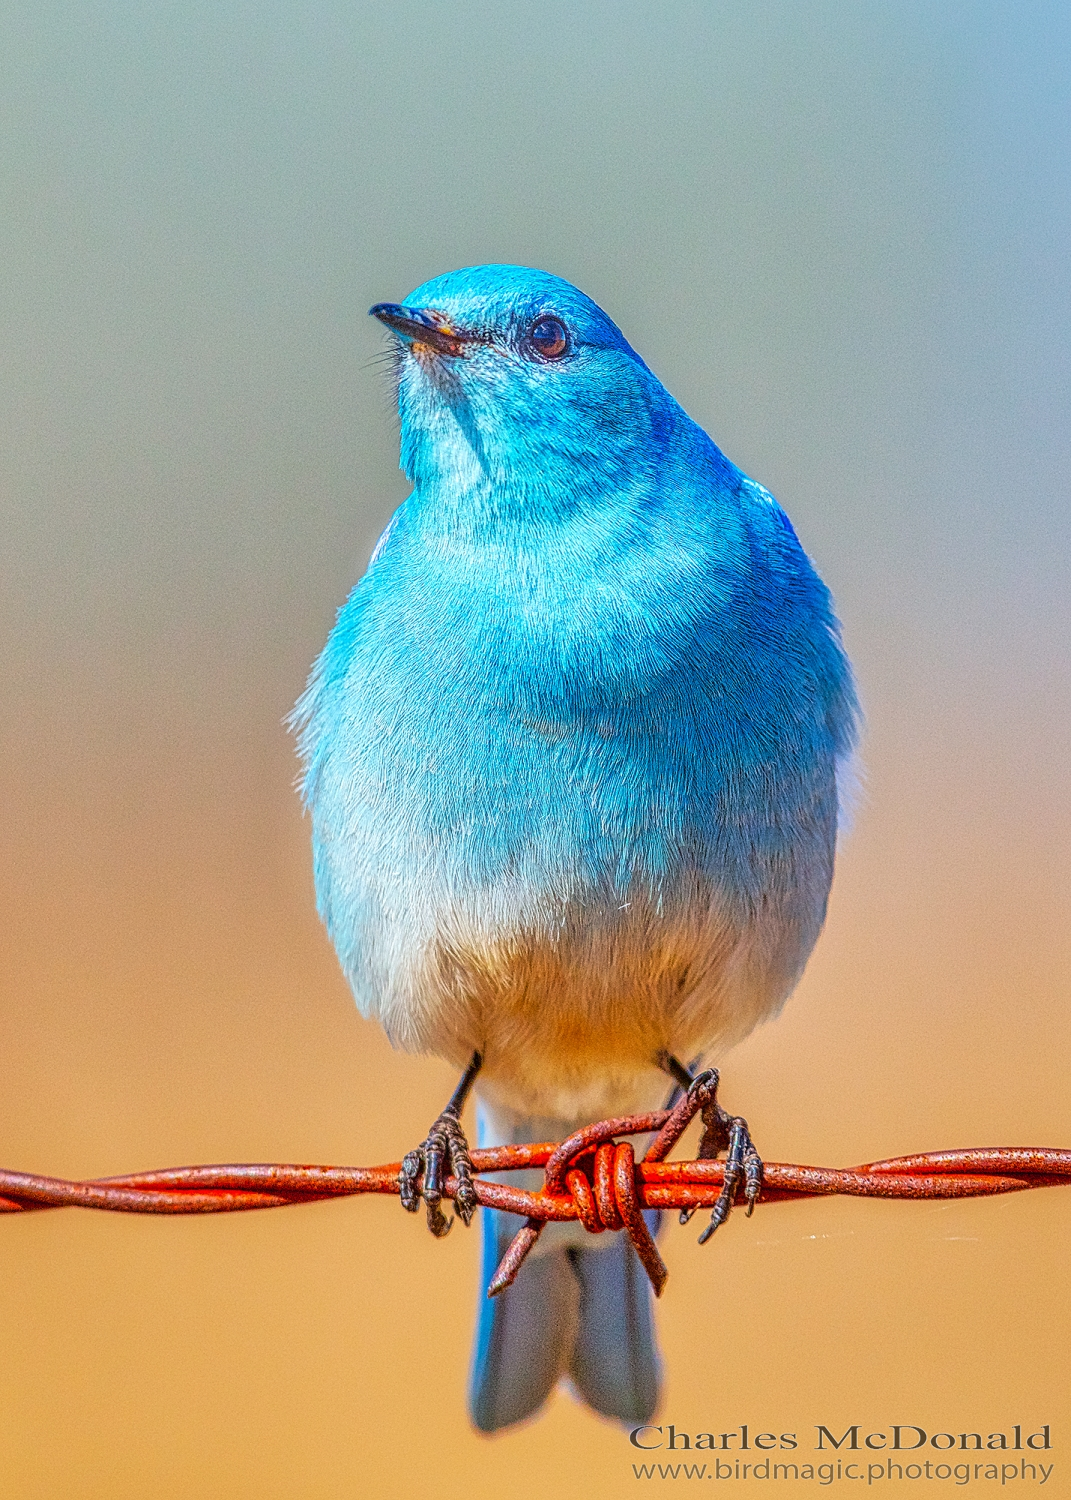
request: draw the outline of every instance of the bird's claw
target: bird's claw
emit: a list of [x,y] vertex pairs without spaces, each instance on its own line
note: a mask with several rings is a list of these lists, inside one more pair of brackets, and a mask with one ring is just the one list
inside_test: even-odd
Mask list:
[[[715,1068],[697,1075],[688,1091],[699,1100],[704,1127],[698,1151],[698,1159],[715,1159],[723,1148],[726,1154],[722,1189],[712,1211],[710,1222],[700,1236],[699,1243],[703,1245],[729,1216],[742,1183],[747,1206],[746,1213],[750,1216],[761,1192],[763,1177],[762,1161],[752,1141],[746,1119],[729,1115],[717,1101],[718,1074]],[[695,1210],[681,1210],[680,1222],[686,1224]]]
[[434,1123],[424,1142],[404,1157],[399,1175],[400,1196],[403,1208],[416,1213],[422,1201],[426,1206],[428,1229],[437,1237],[444,1237],[452,1226],[453,1218],[447,1218],[441,1208],[445,1176],[453,1175],[457,1182],[454,1200],[457,1213],[466,1227],[470,1224],[477,1205],[469,1147],[456,1110],[449,1105]]

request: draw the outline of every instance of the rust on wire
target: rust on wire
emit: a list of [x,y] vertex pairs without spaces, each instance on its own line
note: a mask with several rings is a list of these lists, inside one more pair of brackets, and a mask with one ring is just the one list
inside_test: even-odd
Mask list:
[[[642,1214],[645,1209],[690,1210],[714,1206],[723,1187],[725,1162],[713,1159],[666,1162],[665,1158],[704,1103],[702,1092],[690,1091],[671,1109],[594,1123],[561,1142],[473,1150],[470,1157],[476,1174],[544,1167],[545,1183],[538,1193],[477,1177],[474,1184],[479,1204],[520,1215],[524,1221],[493,1276],[487,1295],[496,1296],[512,1282],[547,1221],[578,1220],[592,1234],[625,1228],[657,1294],[661,1294],[668,1273]],[[201,1214],[268,1208],[368,1193],[399,1194],[400,1162],[373,1168],[267,1164],[175,1168],[82,1182],[0,1169],[0,1212],[18,1213],[69,1206],[145,1214]],[[891,1158],[845,1169],[765,1162],[759,1203],[828,1195],[927,1200],[999,1194],[1071,1182],[1071,1149],[1008,1147],[942,1151]],[[640,1161],[631,1142],[618,1137],[655,1135]],[[458,1182],[450,1176],[443,1185],[443,1197],[453,1198]]]

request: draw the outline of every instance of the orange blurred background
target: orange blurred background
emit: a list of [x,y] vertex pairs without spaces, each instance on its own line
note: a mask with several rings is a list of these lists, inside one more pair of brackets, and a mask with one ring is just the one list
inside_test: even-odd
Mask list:
[[[283,717],[404,486],[369,306],[455,265],[500,259],[548,266],[593,294],[729,455],[778,494],[836,594],[867,709],[866,789],[840,861],[826,933],[786,1013],[724,1059],[723,1096],[770,1159],[842,1165],[919,1149],[988,1144],[1071,1145],[1068,432],[1068,16],[1058,8],[813,5],[547,8],[539,20],[481,5],[252,7],[108,5],[22,14],[5,45],[3,440],[2,882],[0,1155],[7,1166],[78,1178],[203,1161],[386,1162],[419,1140],[454,1082],[445,1064],[397,1055],[354,1008],[314,911],[309,849]],[[435,1242],[390,1200],[357,1201],[183,1221],[63,1211],[0,1221],[0,1493],[20,1497],[465,1497],[526,1493],[558,1458],[563,1497],[617,1497],[634,1483],[627,1437],[558,1395],[540,1422],[489,1441],[469,1430],[463,1401],[476,1292],[477,1233]],[[927,1205],[845,1201],[774,1205],[733,1220],[703,1251],[674,1223],[662,1240],[671,1275],[659,1314],[667,1372],[664,1417],[683,1430],[794,1430],[808,1449],[817,1423],[991,1431],[1052,1425],[1055,1493],[1071,1493],[1067,1364],[1071,1194],[1055,1189],[996,1200]]]

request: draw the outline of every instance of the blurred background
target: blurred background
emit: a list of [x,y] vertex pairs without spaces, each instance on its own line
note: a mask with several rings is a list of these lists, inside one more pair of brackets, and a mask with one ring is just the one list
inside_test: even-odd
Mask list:
[[[827,930],[787,1012],[724,1060],[723,1095],[770,1159],[844,1165],[910,1150],[979,1144],[1071,1145],[1068,472],[1071,15],[1064,4],[809,3],[349,4],[234,0],[8,5],[0,70],[0,349],[2,882],[0,1159],[11,1167],[77,1177],[204,1161],[388,1162],[420,1139],[454,1081],[443,1063],[398,1055],[356,1013],[314,911],[309,849],[284,716],[405,484],[396,467],[396,426],[369,307],[452,267],[494,260],[539,265],[572,279],[604,306],[679,400],[735,461],[777,494],[835,593],[868,715],[865,793],[840,861]],[[476,1289],[476,1231],[436,1243],[392,1201],[356,1201],[186,1222],[60,1211],[0,1221],[0,1457],[4,1493],[19,1497],[405,1497],[433,1488],[445,1500],[518,1493],[528,1468],[561,1457],[563,1497],[617,1496],[633,1480],[626,1437],[558,1396],[539,1423],[489,1442],[469,1431],[463,1401]],[[1053,1426],[1056,1462],[1067,1469],[1070,1193],[1056,1190],[986,1202],[918,1205],[838,1201],[768,1206],[698,1250],[695,1226],[666,1233],[665,1418],[683,1430],[794,1429],[809,1446],[815,1423],[918,1423],[931,1431]]]

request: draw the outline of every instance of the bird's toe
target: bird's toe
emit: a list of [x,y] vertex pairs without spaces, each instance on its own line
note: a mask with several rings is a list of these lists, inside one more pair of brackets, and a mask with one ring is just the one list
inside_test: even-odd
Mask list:
[[456,1111],[448,1107],[434,1123],[424,1142],[404,1156],[399,1176],[400,1197],[403,1207],[410,1212],[416,1212],[422,1202],[426,1206],[428,1229],[438,1238],[449,1232],[453,1219],[447,1218],[441,1208],[447,1176],[455,1177],[454,1201],[458,1215],[466,1226],[470,1224],[477,1204],[469,1146]]

